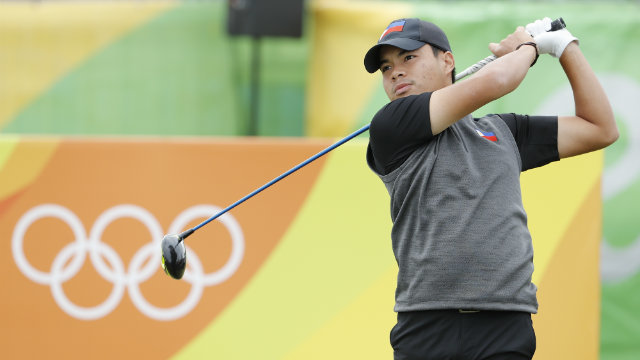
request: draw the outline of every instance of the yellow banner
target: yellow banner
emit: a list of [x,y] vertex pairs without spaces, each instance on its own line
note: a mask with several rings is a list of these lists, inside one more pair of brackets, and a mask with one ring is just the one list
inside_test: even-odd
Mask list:
[[[0,232],[5,251],[0,252],[0,271],[4,274],[0,334],[3,355],[8,358],[92,358],[153,357],[243,359],[391,359],[388,334],[395,321],[393,300],[397,267],[391,251],[388,195],[380,180],[365,166],[365,142],[355,139],[271,187],[189,237],[187,273],[181,282],[168,278],[160,268],[160,241],[163,235],[192,227],[330,144],[327,140],[253,140],[0,138],[0,183],[4,184],[1,201]],[[537,359],[597,358],[599,302],[598,249],[600,229],[600,187],[601,153],[594,153],[523,174],[523,190],[535,247],[534,281],[539,287],[540,314],[533,317],[538,336]]]

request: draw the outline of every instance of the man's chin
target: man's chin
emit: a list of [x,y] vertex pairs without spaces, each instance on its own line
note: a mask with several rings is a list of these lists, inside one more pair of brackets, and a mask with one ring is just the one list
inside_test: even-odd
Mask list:
[[407,92],[405,92],[398,95],[394,95],[394,96],[391,100],[391,101],[406,97],[412,95],[416,95],[413,92],[409,91]]

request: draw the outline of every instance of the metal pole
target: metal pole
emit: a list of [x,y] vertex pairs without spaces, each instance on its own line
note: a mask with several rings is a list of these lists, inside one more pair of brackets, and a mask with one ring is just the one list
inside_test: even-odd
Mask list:
[[251,73],[250,106],[250,115],[247,133],[251,136],[258,136],[259,112],[260,79],[261,57],[261,38],[255,35],[252,39],[252,45],[251,49],[252,53],[251,60]]

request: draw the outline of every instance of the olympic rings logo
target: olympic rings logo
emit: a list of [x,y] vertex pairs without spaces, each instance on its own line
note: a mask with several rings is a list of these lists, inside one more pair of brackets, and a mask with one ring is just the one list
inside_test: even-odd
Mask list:
[[[163,235],[162,229],[156,218],[144,208],[129,204],[118,205],[108,209],[98,217],[88,235],[80,219],[71,210],[56,204],[42,204],[29,210],[20,218],[15,227],[12,238],[12,248],[13,256],[18,267],[25,276],[37,283],[50,286],[53,297],[59,307],[69,315],[82,320],[95,320],[105,316],[115,309],[121,301],[126,287],[132,301],[139,311],[150,318],[162,321],[171,321],[185,316],[198,304],[205,286],[212,286],[224,282],[235,273],[243,259],[245,246],[243,233],[239,224],[231,214],[226,213],[217,219],[224,225],[231,236],[232,246],[230,257],[222,267],[214,272],[205,274],[200,260],[190,247],[186,246],[188,265],[183,278],[193,286],[183,302],[173,307],[165,308],[156,307],[145,299],[140,290],[139,284],[149,279],[160,267],[160,245]],[[76,240],[66,246],[55,256],[49,273],[43,272],[33,267],[26,258],[23,246],[24,236],[31,225],[38,220],[48,216],[62,220],[70,227]],[[63,291],[62,284],[75,276],[83,266],[87,253],[96,271],[115,286],[105,301],[94,307],[82,307],[71,302]],[[119,218],[133,218],[145,225],[150,233],[152,241],[141,247],[134,255],[126,271],[119,254],[106,243],[101,242],[101,236],[110,223]],[[211,205],[196,205],[185,210],[176,217],[169,227],[169,233],[177,233],[183,230],[189,222],[195,219],[209,216],[220,211],[218,207]],[[103,257],[109,262],[110,267],[105,264]]]

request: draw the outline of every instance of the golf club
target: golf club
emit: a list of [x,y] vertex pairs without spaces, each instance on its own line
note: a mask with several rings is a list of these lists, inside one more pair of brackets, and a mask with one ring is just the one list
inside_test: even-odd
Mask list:
[[368,130],[370,125],[369,123],[351,134],[309,158],[240,199],[196,226],[179,234],[170,234],[165,236],[162,241],[162,266],[166,274],[176,279],[180,279],[184,273],[186,265],[186,250],[184,246],[183,241],[194,232],[210,222],[216,219],[245,201],[261,192],[289,175],[350,140]]
[[[171,234],[165,235],[161,243],[162,253],[162,266],[166,274],[175,279],[181,279],[184,274],[186,267],[186,249],[184,245],[184,240],[196,231],[227,212],[281,180],[329,152],[368,130],[371,124],[368,124],[304,161],[262,186],[227,207],[194,227],[179,234]],[[460,79],[474,73],[492,61],[496,59],[495,55],[491,55],[466,69],[456,76],[456,81]],[[551,31],[555,31],[566,27],[565,23],[561,17],[552,22]]]

